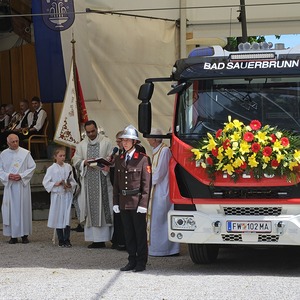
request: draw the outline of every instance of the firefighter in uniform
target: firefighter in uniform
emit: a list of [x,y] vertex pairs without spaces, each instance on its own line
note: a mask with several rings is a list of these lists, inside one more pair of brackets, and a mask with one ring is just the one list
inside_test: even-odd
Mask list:
[[120,269],[122,271],[129,271],[140,272],[145,270],[148,257],[147,232],[146,229],[147,225],[146,220],[146,215],[150,196],[152,175],[151,168],[151,163],[149,158],[146,154],[139,152],[135,149],[135,145],[139,139],[137,130],[131,125],[125,128],[123,133],[120,137],[125,151],[122,155],[116,157],[115,165],[115,169],[113,197],[113,209],[116,214],[120,212],[124,228],[126,247],[128,254],[128,264]]

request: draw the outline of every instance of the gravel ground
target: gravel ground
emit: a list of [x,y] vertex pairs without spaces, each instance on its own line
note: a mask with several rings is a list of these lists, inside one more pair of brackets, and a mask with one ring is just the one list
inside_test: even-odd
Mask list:
[[[186,255],[177,257],[149,258],[147,270],[141,273],[122,272],[118,269],[127,263],[127,252],[110,249],[111,244],[107,242],[107,249],[87,249],[89,243],[84,241],[83,233],[71,231],[71,238],[72,248],[60,248],[52,243],[53,229],[47,228],[47,221],[33,221],[33,234],[29,236],[30,244],[24,244],[20,243],[12,245],[8,244],[9,238],[2,235],[2,224],[0,228],[0,299],[113,299],[128,299],[136,296],[138,287],[139,299],[176,299],[173,297],[163,296],[163,289],[161,292],[159,286],[149,286],[145,278],[150,275],[155,282],[160,268],[167,261],[187,259]],[[168,275],[176,275],[174,270]]]
[[220,253],[220,259],[213,265],[194,265],[190,259],[186,245],[181,245],[181,254],[177,257],[149,257],[146,271],[140,273],[126,272],[120,272],[119,268],[127,264],[127,252],[110,249],[110,245],[103,249],[88,249],[82,233],[72,232],[71,239],[73,248],[60,248],[52,243],[53,230],[48,228],[45,221],[33,221],[33,233],[28,244],[19,243],[14,245],[7,244],[8,238],[2,236],[2,224],[0,228],[0,299],[110,299],[159,299],[163,300],[190,299],[249,299],[253,300],[268,299],[299,299],[300,283],[299,278],[300,270],[299,251],[289,256],[280,250],[271,252],[265,251],[228,249]]

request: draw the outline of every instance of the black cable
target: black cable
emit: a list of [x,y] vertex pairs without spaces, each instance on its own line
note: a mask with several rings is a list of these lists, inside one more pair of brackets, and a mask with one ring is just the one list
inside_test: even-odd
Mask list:
[[[138,12],[157,11],[176,10],[205,9],[228,8],[235,8],[233,7],[239,8],[242,6],[238,4],[233,4],[229,5],[218,5],[204,6],[200,6],[178,7],[153,8],[130,9],[103,10],[92,9],[88,8],[84,11],[72,12],[66,14],[85,14],[89,13],[112,14],[123,14],[127,12]],[[296,2],[291,2],[269,3],[246,4],[245,3],[245,7],[255,7],[270,6],[291,5],[295,5],[300,4],[300,1]],[[49,13],[41,13],[37,14],[16,14],[4,15],[0,15],[0,18],[13,17],[28,17],[41,16],[52,15]],[[136,15],[139,16],[141,15]]]

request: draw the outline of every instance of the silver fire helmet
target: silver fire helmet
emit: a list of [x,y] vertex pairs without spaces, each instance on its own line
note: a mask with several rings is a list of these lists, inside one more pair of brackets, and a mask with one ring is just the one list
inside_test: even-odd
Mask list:
[[126,127],[125,128],[121,136],[120,137],[120,138],[125,139],[125,138],[130,139],[136,140],[139,141],[138,132],[136,128],[132,125],[130,125]]

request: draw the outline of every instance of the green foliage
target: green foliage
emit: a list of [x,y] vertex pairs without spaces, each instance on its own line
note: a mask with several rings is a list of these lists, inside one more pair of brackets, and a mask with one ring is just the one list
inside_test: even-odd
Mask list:
[[[237,51],[238,49],[238,44],[242,43],[241,38],[237,37],[228,37],[227,40],[227,44],[225,48],[228,51]],[[266,41],[265,38],[265,36],[252,36],[248,37],[248,43],[258,42],[258,43]],[[278,35],[276,35],[276,38],[278,39],[281,37]]]

